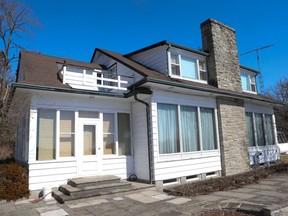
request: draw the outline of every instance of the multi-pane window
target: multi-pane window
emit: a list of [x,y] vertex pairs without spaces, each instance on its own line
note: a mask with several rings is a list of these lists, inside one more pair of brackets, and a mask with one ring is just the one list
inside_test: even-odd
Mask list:
[[247,127],[248,137],[249,146],[260,146],[271,145],[275,144],[274,131],[273,119],[272,115],[256,113],[246,112],[246,123]]
[[207,81],[207,75],[206,64],[205,60],[201,60],[194,58],[185,56],[178,54],[170,54],[170,67],[171,75],[174,76],[179,76],[187,79],[196,80],[200,80]]
[[242,90],[245,91],[255,92],[257,91],[256,86],[256,79],[255,75],[248,74],[244,73],[241,73],[241,78]]
[[159,103],[157,106],[158,124],[158,132],[159,150],[160,154],[177,153],[182,151],[187,152],[210,150],[217,149],[217,141],[214,109],[210,108],[204,108],[189,106],[166,104]]

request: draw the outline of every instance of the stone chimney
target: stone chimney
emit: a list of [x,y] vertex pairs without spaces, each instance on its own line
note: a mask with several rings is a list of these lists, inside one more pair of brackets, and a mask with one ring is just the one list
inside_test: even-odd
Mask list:
[[240,70],[236,40],[235,30],[213,19],[209,19],[204,22],[201,25],[203,51],[208,52],[210,55],[207,60],[208,74],[209,75],[208,79],[208,83],[219,88],[233,91],[242,92],[240,74]]
[[[222,89],[229,90],[238,92],[242,92],[238,54],[236,43],[235,30],[219,22],[212,19],[209,19],[201,24],[203,50],[210,54],[207,60],[208,74],[208,83]],[[244,100],[240,99],[216,96],[216,99],[219,130],[220,146],[221,155],[222,175],[233,175],[239,173],[249,171],[248,144],[248,138],[247,133]]]

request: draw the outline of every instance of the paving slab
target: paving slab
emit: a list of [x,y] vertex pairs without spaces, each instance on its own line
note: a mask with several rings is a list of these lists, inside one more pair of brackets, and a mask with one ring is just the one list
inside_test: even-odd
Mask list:
[[263,190],[255,192],[255,194],[263,195],[267,196],[271,196],[277,198],[288,198],[288,194],[281,193],[274,191],[266,191]]
[[56,209],[58,210],[54,210],[39,214],[41,215],[39,216],[68,216],[69,214],[62,209]]
[[223,191],[219,192],[214,192],[213,195],[225,197],[229,197],[242,199],[250,199],[254,197],[256,197],[256,195],[252,194],[239,193],[235,192],[226,191]]
[[68,207],[74,209],[75,208],[79,208],[89,206],[90,204],[86,202],[82,202],[78,203],[75,203],[67,205]]
[[136,194],[129,194],[125,196],[127,197],[134,200],[144,203],[150,203],[157,202],[160,200],[155,198],[154,198],[151,196],[147,196],[140,193],[140,194],[138,193]]
[[153,198],[155,198],[159,200],[165,200],[174,198],[176,196],[173,196],[165,194],[161,194],[157,195],[154,195]]
[[168,201],[166,202],[178,205],[186,203],[190,201],[191,201],[191,199],[183,197],[178,197],[180,198],[176,198]]
[[96,205],[104,203],[108,203],[109,201],[105,199],[95,199],[93,200],[88,200],[87,203],[91,205]]
[[277,188],[277,187],[269,185],[259,184],[251,184],[253,185],[248,185],[244,187],[247,188],[254,189],[263,190],[276,190]]

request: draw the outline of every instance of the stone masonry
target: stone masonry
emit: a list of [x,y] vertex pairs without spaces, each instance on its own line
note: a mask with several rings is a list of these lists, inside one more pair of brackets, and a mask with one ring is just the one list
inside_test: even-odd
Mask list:
[[235,99],[221,98],[217,98],[218,121],[219,125],[220,147],[221,151],[222,175],[231,175],[247,171],[249,170],[249,163],[247,147],[248,143],[248,138],[246,132],[246,122],[245,115],[244,104],[243,100]]
[[240,69],[238,57],[238,51],[237,47],[236,40],[235,30],[217,21],[209,19],[201,24],[202,38],[203,50],[211,55],[207,60],[207,64],[209,72],[208,82],[213,85],[219,88],[240,92],[242,92],[241,82],[240,75]]
[[[208,82],[218,88],[238,92],[242,92],[240,73],[240,68],[238,58],[238,52],[236,42],[235,30],[217,21],[210,19],[201,24],[203,49],[211,55],[207,59],[207,64],[209,76]],[[225,97],[216,97],[218,117],[221,155],[222,173],[224,175],[232,175],[238,173],[244,172],[249,170],[248,143],[245,112],[244,104],[244,100],[240,99]]]

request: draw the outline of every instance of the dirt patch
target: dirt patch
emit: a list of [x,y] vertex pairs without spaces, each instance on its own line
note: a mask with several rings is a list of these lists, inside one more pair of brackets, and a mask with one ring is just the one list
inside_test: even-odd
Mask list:
[[204,195],[219,191],[225,191],[235,189],[251,184],[255,184],[259,182],[259,180],[264,179],[270,175],[277,173],[288,173],[288,163],[281,163],[279,164],[272,165],[268,167],[258,168],[251,171],[235,175],[204,180],[185,184],[169,188],[164,190],[171,195],[182,196],[187,196],[192,197],[190,196]]
[[230,211],[226,211],[216,210],[214,211],[204,212],[199,215],[200,216],[251,216],[251,214],[247,214],[240,212]]

